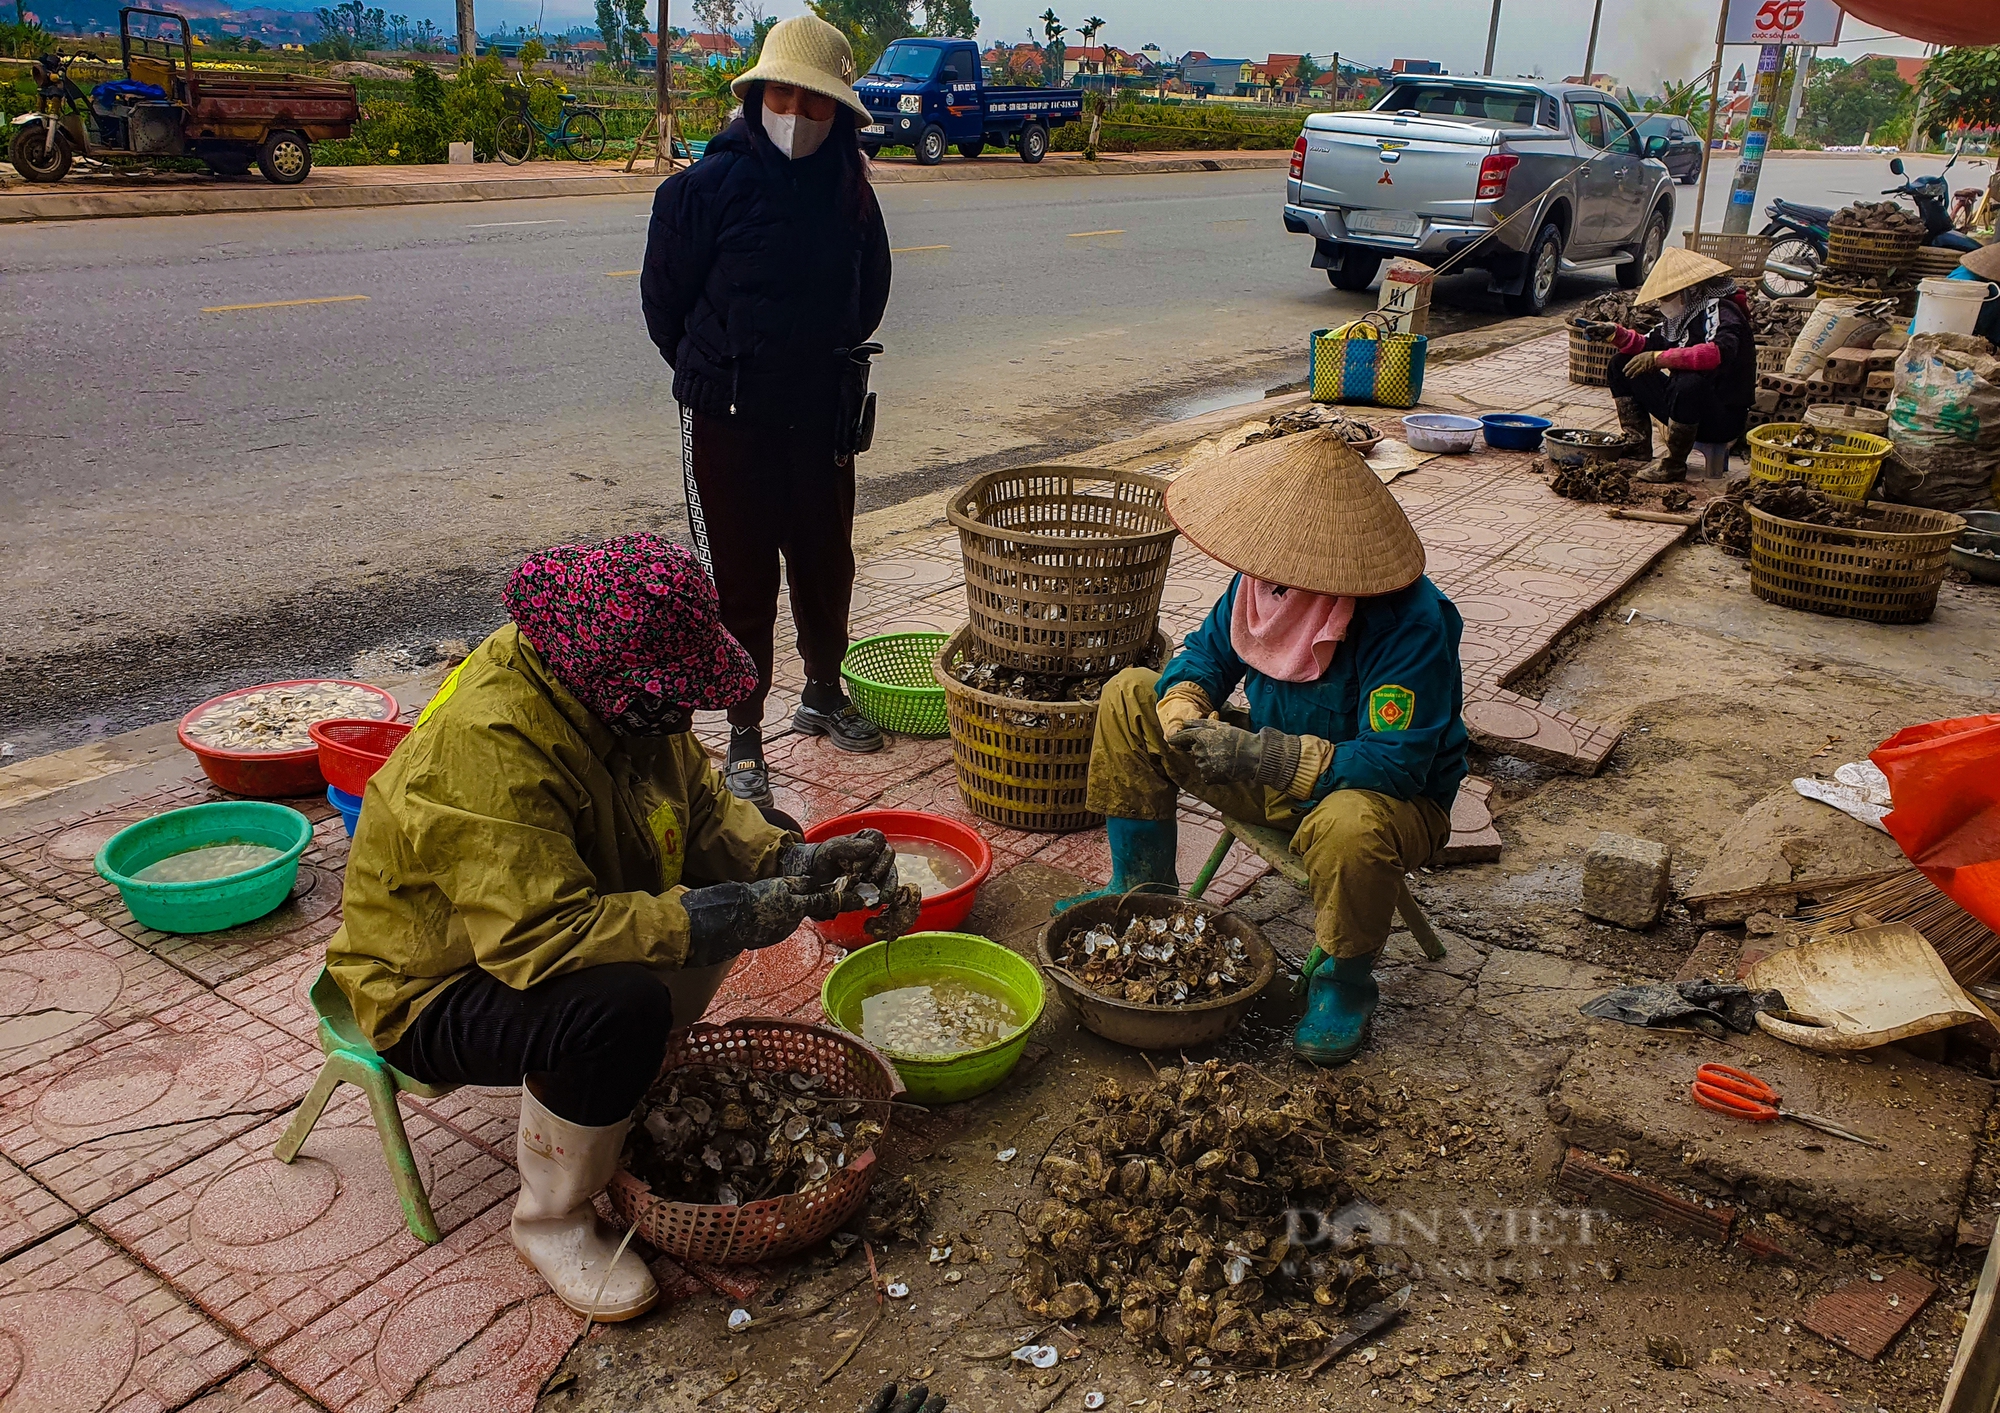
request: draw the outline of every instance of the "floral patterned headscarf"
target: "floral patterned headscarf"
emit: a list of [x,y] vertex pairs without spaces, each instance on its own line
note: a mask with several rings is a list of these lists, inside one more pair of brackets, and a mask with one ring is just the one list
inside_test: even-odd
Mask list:
[[688,711],[727,708],[752,694],[759,676],[749,655],[720,622],[718,592],[690,551],[656,534],[641,531],[596,544],[559,545],[531,554],[510,578],[503,597],[506,610],[562,685],[606,724],[629,734],[653,734]]

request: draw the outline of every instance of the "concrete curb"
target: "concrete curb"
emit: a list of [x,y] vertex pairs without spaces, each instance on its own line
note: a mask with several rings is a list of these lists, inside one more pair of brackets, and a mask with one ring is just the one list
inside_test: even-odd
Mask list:
[[[162,188],[0,193],[0,224],[150,216],[225,214],[267,211],[323,210],[576,196],[646,194],[666,178],[650,173],[608,173],[583,176],[419,180],[377,184],[308,182],[295,187],[253,186],[190,186]],[[948,181],[1139,175],[1189,172],[1281,169],[1289,162],[1289,153],[1219,153],[1212,157],[1116,158],[1099,163],[1059,159],[1036,165],[1011,162],[948,163],[931,169],[887,161],[873,164],[872,180],[879,185]]]

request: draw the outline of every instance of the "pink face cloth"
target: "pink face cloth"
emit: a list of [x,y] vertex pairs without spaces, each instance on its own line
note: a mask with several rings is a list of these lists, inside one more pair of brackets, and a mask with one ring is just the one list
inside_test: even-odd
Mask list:
[[1243,574],[1239,579],[1233,606],[1230,632],[1233,649],[1247,664],[1267,676],[1285,682],[1304,683],[1318,680],[1325,672],[1350,623],[1357,602],[1354,597],[1334,597],[1278,587]]

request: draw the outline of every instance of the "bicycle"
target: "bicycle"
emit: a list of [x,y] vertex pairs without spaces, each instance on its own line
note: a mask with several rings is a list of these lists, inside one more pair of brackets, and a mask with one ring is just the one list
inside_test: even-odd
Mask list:
[[547,144],[552,153],[559,149],[580,162],[593,162],[602,156],[608,143],[605,125],[601,117],[551,80],[541,79],[557,90],[561,107],[556,125],[547,127],[534,117],[530,104],[534,86],[518,77],[516,87],[508,92],[516,110],[500,119],[496,135],[496,154],[508,165],[518,165],[532,158],[541,142]]

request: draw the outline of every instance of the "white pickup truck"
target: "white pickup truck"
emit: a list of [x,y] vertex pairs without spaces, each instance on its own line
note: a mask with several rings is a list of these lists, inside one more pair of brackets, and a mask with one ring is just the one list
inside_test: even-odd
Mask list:
[[1434,266],[1477,244],[1456,267],[1484,268],[1512,314],[1543,314],[1560,274],[1613,268],[1622,288],[1638,288],[1657,260],[1673,224],[1673,178],[1658,157],[1664,138],[1642,139],[1621,106],[1598,88],[1477,78],[1397,78],[1371,110],[1310,115],[1293,151],[1284,211],[1286,229],[1315,237],[1314,263],[1339,289],[1366,290],[1385,256],[1403,256]]

